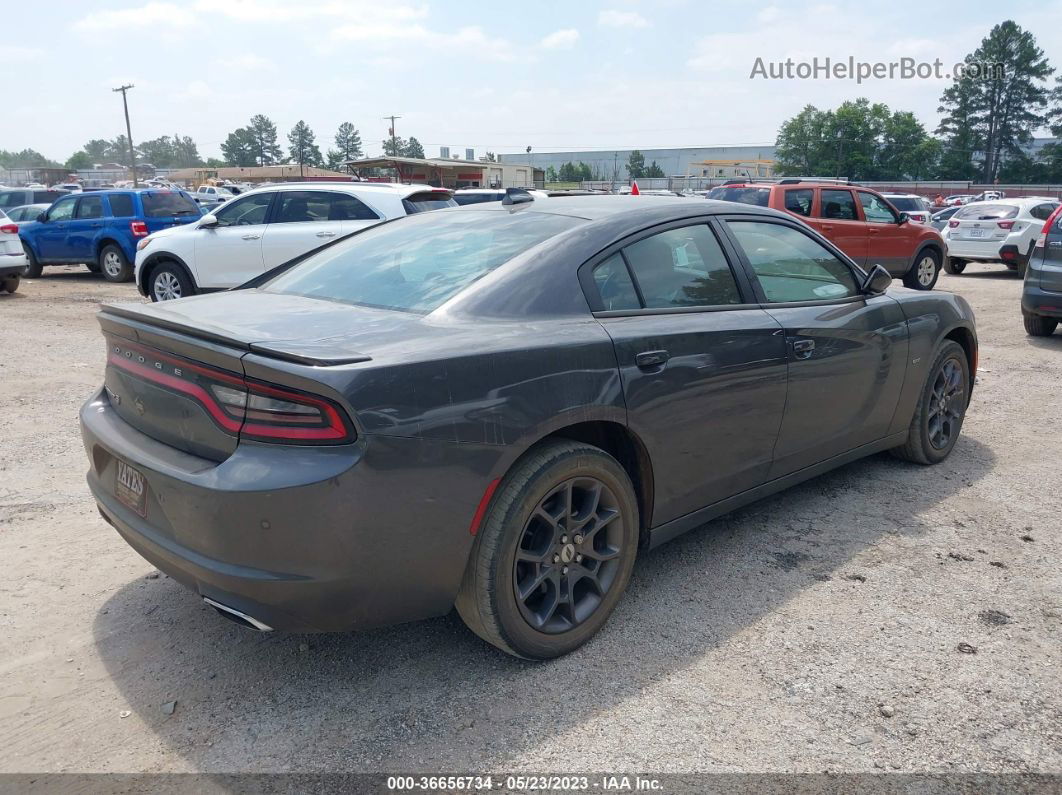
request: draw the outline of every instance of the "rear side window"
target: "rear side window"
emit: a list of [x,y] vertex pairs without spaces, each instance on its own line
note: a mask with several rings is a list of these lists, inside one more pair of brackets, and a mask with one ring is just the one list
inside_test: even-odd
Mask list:
[[145,216],[150,217],[161,217],[187,215],[200,215],[200,210],[193,200],[180,193],[168,191],[143,192],[142,197]]
[[619,310],[633,310],[640,309],[641,305],[625,262],[621,254],[617,253],[595,266],[593,273],[593,278],[602,302],[604,311]]
[[790,189],[785,191],[784,196],[784,206],[787,211],[806,217],[810,217],[812,213],[813,193],[813,189]]
[[952,218],[959,220],[1002,220],[1016,217],[1019,210],[1018,206],[1014,205],[995,204],[983,202],[963,206]]
[[97,196],[84,196],[79,201],[76,213],[76,218],[81,219],[95,219],[103,217],[103,203],[101,197]]
[[380,216],[361,201],[352,195],[341,193],[331,193],[329,220],[335,221],[352,220],[378,220]]
[[850,190],[840,190],[822,189],[821,196],[820,218],[834,220],[858,220],[854,199]]
[[701,224],[666,231],[641,240],[623,249],[646,308],[665,308],[740,304],[741,300],[732,272],[715,235],[708,226]]
[[727,222],[745,253],[769,302],[793,302],[816,301],[845,298],[859,294],[855,278],[850,268],[821,244],[796,229],[778,224],[762,222],[728,221]]
[[410,214],[459,206],[447,192],[425,192],[410,195],[403,200],[403,205],[407,213]]
[[25,203],[23,199],[25,195],[25,191],[9,191],[7,192],[0,192],[0,208],[10,208],[19,206]]
[[133,199],[131,194],[113,194],[108,196],[112,216],[121,218],[134,216],[135,214]]
[[430,312],[478,279],[531,247],[584,223],[583,219],[540,213],[475,212],[413,215],[392,223],[375,226],[316,253],[264,285],[265,291],[304,296],[364,306],[422,313]]
[[1045,203],[1036,206],[1030,209],[1030,214],[1035,218],[1039,220],[1047,220],[1056,208],[1058,205],[1055,204]]
[[707,198],[718,200],[735,202],[764,207],[768,207],[770,195],[770,188],[764,187],[729,186],[720,186],[709,191]]
[[52,203],[62,195],[66,195],[65,192],[53,191],[35,191],[33,194],[33,199],[32,203]]

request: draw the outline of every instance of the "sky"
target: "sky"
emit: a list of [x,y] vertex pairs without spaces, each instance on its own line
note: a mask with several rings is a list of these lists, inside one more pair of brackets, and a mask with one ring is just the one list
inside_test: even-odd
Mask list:
[[822,59],[890,62],[906,57],[950,66],[974,50],[994,25],[1009,17],[1034,34],[1054,66],[1062,71],[1062,0],[995,2],[732,2],[728,0],[586,0],[559,2],[368,0],[57,0],[46,4],[6,3],[0,50],[8,92],[0,122],[0,150],[34,149],[61,162],[91,138],[112,138],[124,132],[121,97],[110,89],[132,83],[129,99],[134,142],[177,133],[194,137],[202,157],[218,156],[225,136],[259,112],[275,120],[284,146],[287,132],[301,118],[312,127],[323,152],[344,120],[358,126],[368,155],[379,154],[393,113],[399,137],[417,136],[431,157],[441,145],[497,152],[617,149],[774,143],[779,125],[809,103],[824,109],[859,96],[913,113],[932,131],[946,79],[776,80],[749,77],[756,62]]

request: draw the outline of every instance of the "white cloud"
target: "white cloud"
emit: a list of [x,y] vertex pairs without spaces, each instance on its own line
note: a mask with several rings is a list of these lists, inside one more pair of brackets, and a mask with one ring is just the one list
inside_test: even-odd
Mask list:
[[150,2],[142,7],[93,12],[72,23],[75,29],[86,32],[93,32],[156,26],[171,27],[186,27],[194,24],[195,16],[185,7],[163,2]]
[[221,58],[216,61],[217,66],[230,70],[241,71],[272,71],[276,69],[275,63],[258,55],[251,53],[245,53],[237,55]]
[[578,41],[580,37],[579,31],[575,29],[560,29],[544,37],[540,43],[541,47],[549,49],[571,49]]
[[776,6],[772,5],[762,9],[757,14],[757,20],[762,23],[771,23],[777,21],[781,15],[780,9]]
[[10,62],[14,61],[44,57],[46,52],[43,49],[32,47],[0,45],[0,59]]
[[332,38],[338,41],[356,41],[367,47],[386,50],[397,43],[412,44],[433,49],[457,51],[466,55],[501,61],[511,61],[516,59],[516,48],[505,39],[488,35],[480,26],[470,26],[462,28],[453,33],[445,33],[429,29],[419,24],[409,24],[382,21],[375,23],[358,23],[341,26],[332,30]]
[[343,22],[372,24],[382,19],[410,22],[428,16],[428,6],[383,5],[373,0],[319,1],[293,2],[289,0],[198,0],[196,7],[200,12],[216,14],[244,23],[281,23],[306,20],[312,18],[331,19]]
[[632,11],[623,11],[612,9],[609,9],[599,12],[597,24],[608,27],[638,29],[648,27],[650,23],[639,13]]

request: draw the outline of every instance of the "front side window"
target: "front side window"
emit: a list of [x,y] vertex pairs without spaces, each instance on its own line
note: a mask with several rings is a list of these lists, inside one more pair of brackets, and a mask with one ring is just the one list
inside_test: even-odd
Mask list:
[[784,194],[784,206],[787,211],[806,217],[810,217],[812,213],[813,193],[813,189],[787,189]]
[[834,220],[858,220],[854,200],[850,190],[840,190],[822,189],[821,194],[820,218]]
[[103,217],[103,206],[102,199],[98,196],[86,196],[81,198],[78,204],[76,216],[79,219],[97,219]]
[[254,225],[264,224],[269,206],[275,193],[263,193],[240,198],[227,203],[213,213],[220,227]]
[[263,290],[379,308],[422,313],[431,312],[479,278],[538,244],[586,222],[581,218],[530,212],[518,213],[473,212],[467,213],[419,214],[374,227],[320,251],[263,285]]
[[897,223],[898,217],[883,199],[873,194],[862,191],[858,193],[865,217],[867,222],[876,223]]
[[72,218],[77,200],[75,196],[57,201],[48,212],[48,221],[64,221]]
[[616,253],[594,267],[593,274],[594,281],[599,293],[604,311],[619,310],[636,310],[642,308],[625,262],[621,254]]
[[665,231],[634,243],[624,249],[624,253],[641,293],[645,308],[666,308],[741,304],[741,298],[727,260],[714,234],[706,224],[700,224]]
[[846,298],[860,294],[853,272],[845,263],[816,241],[794,228],[772,223],[745,221],[727,221],[728,225],[737,239],[754,271],[768,301],[772,303],[816,301]]

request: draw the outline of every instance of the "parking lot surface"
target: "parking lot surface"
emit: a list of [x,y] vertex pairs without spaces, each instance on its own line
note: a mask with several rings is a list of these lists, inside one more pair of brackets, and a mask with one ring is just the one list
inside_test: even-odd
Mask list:
[[93,315],[100,301],[141,300],[132,286],[105,283],[81,268],[54,268],[0,300],[4,344],[0,362],[0,638],[0,772],[116,771],[575,772],[606,771],[1057,771],[1062,769],[1062,485],[1057,458],[1062,432],[1062,332],[1041,340],[1025,337],[1019,312],[1020,280],[1000,266],[970,265],[963,276],[942,275],[937,288],[963,294],[977,312],[982,366],[961,439],[950,459],[936,468],[917,467],[880,454],[727,516],[641,557],[627,595],[604,630],[588,646],[556,662],[535,664],[511,659],[475,638],[454,616],[362,634],[308,636],[254,633],[225,621],[136,555],[98,515],[84,483],[86,464],[77,425],[77,407],[101,382],[105,350]]

